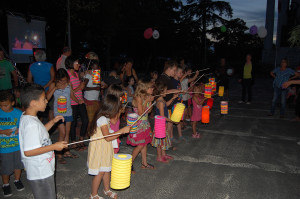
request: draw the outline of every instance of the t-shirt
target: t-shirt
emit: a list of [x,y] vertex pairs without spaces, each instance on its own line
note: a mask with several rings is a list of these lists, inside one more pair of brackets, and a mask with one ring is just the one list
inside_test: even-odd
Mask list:
[[28,180],[36,180],[48,178],[54,174],[55,166],[55,156],[54,151],[50,151],[46,153],[34,156],[29,157],[25,156],[24,151],[28,151],[42,147],[44,147],[52,144],[50,137],[49,139],[49,134],[47,130],[41,121],[36,116],[26,115],[22,115],[21,117],[19,129],[20,148],[22,161],[26,170]]
[[57,61],[56,64],[56,70],[60,69],[61,68],[66,69],[65,65],[65,61],[67,57],[68,56],[62,55],[61,56]]
[[[19,128],[20,116],[21,118],[22,112],[18,109],[14,108],[11,112],[4,112],[1,108],[0,111],[0,130],[13,129],[11,128],[15,127]],[[15,132],[14,130],[10,136],[8,136],[4,134],[0,134],[0,153],[9,153],[13,152],[18,151],[20,150],[19,141],[19,137],[18,133],[16,136]]]
[[[51,74],[50,72],[52,65],[51,63],[43,61],[39,62],[36,62],[30,65],[30,70],[32,74],[34,82],[35,83],[39,85],[44,86],[49,82],[51,78]],[[45,90],[47,92],[49,88],[48,86]]]
[[[181,85],[181,84],[180,80],[177,80],[173,78],[172,81],[174,85],[175,89],[180,90],[182,90]],[[182,94],[181,94],[177,97],[179,98],[177,98],[173,101],[173,105],[177,103],[181,102],[182,98]]]
[[11,76],[11,72],[15,70],[11,63],[9,61],[5,60],[1,60],[0,63],[0,90],[12,89]]
[[245,64],[244,66],[243,79],[251,79],[252,77],[251,72],[252,74],[252,64],[251,63],[249,64]]
[[[188,78],[186,78],[181,81],[181,86],[182,90],[188,90]],[[187,93],[188,94],[183,94],[182,97],[183,101],[186,101],[192,97]]]
[[273,82],[273,86],[278,88],[282,88],[282,84],[287,81],[289,80],[290,76],[295,75],[295,71],[289,68],[287,68],[284,70],[280,70],[280,67],[275,68],[272,72],[276,75],[276,76]]
[[[86,90],[88,91],[84,91],[84,98],[88,100],[99,100],[99,98],[100,90]],[[92,75],[88,74],[87,74],[83,77],[86,78],[89,80],[88,83],[86,87],[100,87],[100,85],[97,85],[93,84],[92,77]]]
[[[158,79],[157,82],[161,82],[166,84],[167,86],[167,90],[177,89],[175,85],[174,86],[172,79],[174,78],[172,77],[171,77],[164,73],[162,73]],[[164,100],[167,102],[172,98],[173,94],[167,94],[165,98],[164,96]],[[170,105],[168,108],[169,108],[172,106]]]

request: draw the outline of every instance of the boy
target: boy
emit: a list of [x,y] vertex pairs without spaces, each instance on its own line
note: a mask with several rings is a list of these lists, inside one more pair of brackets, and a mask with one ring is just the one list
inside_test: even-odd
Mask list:
[[41,198],[54,199],[56,198],[54,177],[55,163],[55,157],[54,150],[60,151],[65,148],[67,148],[67,143],[64,141],[53,144],[52,143],[49,137],[48,130],[57,122],[62,119],[64,121],[63,116],[57,116],[46,124],[44,126],[38,118],[36,114],[40,111],[45,111],[48,102],[46,98],[44,89],[41,85],[29,84],[24,87],[21,91],[21,102],[24,107],[25,111],[21,117],[19,131],[21,157],[27,174],[27,178],[32,189],[34,197],[37,199]]
[[14,183],[16,187],[17,191],[21,191],[25,188],[20,180],[21,174],[21,170],[24,168],[21,159],[19,142],[18,131],[19,123],[22,113],[20,110],[13,107],[15,103],[13,93],[9,90],[5,90],[0,92],[0,145],[1,173],[3,185],[2,190],[3,188],[3,193],[4,197],[8,197],[12,195],[11,188],[9,182],[11,173],[14,173],[15,179]]

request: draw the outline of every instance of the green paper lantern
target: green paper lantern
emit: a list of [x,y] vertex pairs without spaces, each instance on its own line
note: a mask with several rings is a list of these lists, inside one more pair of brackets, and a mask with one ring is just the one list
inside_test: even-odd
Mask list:
[[223,24],[220,28],[221,32],[226,32],[227,29]]

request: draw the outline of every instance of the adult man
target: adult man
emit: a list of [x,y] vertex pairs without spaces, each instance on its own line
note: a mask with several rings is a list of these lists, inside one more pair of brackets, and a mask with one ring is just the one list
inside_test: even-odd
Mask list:
[[14,86],[18,86],[18,77],[16,72],[13,66],[10,62],[5,59],[3,50],[1,48],[0,50],[0,90],[3,90],[12,89],[11,75],[13,76],[14,84]]
[[60,58],[59,57],[56,63],[56,70],[60,69],[61,68],[67,69],[65,67],[65,59],[72,54],[71,48],[67,47],[64,47],[62,51],[62,54]]

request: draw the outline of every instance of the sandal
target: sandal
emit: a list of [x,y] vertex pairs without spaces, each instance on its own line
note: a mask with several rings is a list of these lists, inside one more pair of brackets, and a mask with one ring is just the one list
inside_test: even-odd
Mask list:
[[168,160],[173,160],[174,158],[172,156],[166,155],[163,157]]
[[92,195],[91,193],[90,195],[90,199],[103,199],[105,198],[101,197],[97,194],[93,196]]
[[141,169],[149,169],[154,170],[155,169],[154,165],[148,163],[147,165],[144,165],[142,162],[141,166],[142,164]]
[[103,190],[103,193],[107,196],[114,199],[118,197],[117,193],[114,192],[110,190],[107,191]]
[[64,156],[64,158],[70,158],[75,159],[80,157],[75,154],[71,153],[65,153]]
[[169,163],[168,159],[166,158],[164,157],[166,156],[159,158],[156,159],[157,162],[165,163]]
[[59,163],[62,164],[66,164],[67,163],[65,159],[63,157],[59,157],[58,160]]

